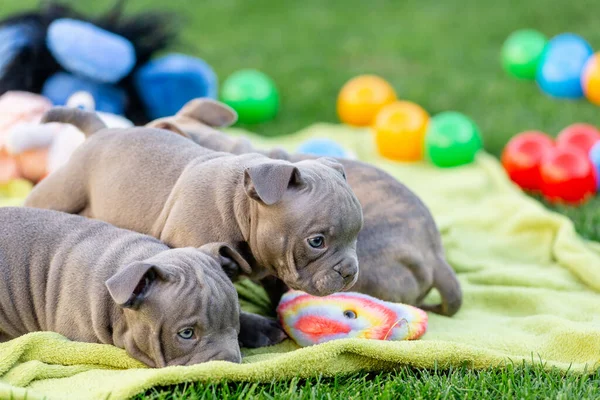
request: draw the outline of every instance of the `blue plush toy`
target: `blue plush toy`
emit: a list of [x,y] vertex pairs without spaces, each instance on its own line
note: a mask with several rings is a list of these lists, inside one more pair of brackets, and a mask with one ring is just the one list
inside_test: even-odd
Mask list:
[[64,68],[72,73],[103,83],[116,83],[130,73],[136,63],[135,49],[132,43],[123,37],[100,28],[91,23],[67,18],[54,20],[49,26],[46,40],[48,48],[55,58]]
[[126,96],[125,92],[122,88],[112,85],[69,74],[65,72],[58,72],[46,80],[41,94],[50,99],[55,105],[66,105],[68,100],[74,93],[82,91],[88,92],[94,99],[96,110],[119,115],[124,114],[125,108]]
[[50,0],[44,0],[40,10],[10,17],[0,22],[0,94],[10,90],[26,91],[45,95],[56,105],[64,105],[74,93],[85,91],[92,96],[97,110],[113,114],[124,115],[137,125],[143,125],[153,119],[173,115],[190,100],[202,97],[217,98],[217,76],[208,64],[197,58],[181,54],[171,54],[152,60],[156,53],[166,49],[176,38],[176,24],[172,15],[164,12],[145,12],[139,15],[123,15],[124,0],[117,0],[114,8],[97,18],[87,18],[66,5]]
[[2,76],[8,67],[23,49],[31,45],[35,39],[35,31],[29,23],[24,22],[17,24],[11,25],[0,28],[0,43],[4,44],[0,48],[0,76]]
[[[54,0],[40,1],[40,9],[8,17],[0,22],[0,94],[10,91],[23,91],[47,95],[56,105],[65,105],[69,97],[80,91],[86,91],[93,97],[97,110],[115,114],[124,114],[138,125],[147,123],[151,118],[146,113],[143,106],[145,99],[139,98],[148,94],[138,92],[133,83],[133,75],[157,53],[166,49],[175,39],[177,26],[171,13],[147,11],[137,15],[124,15],[123,8],[125,1],[116,0],[115,6],[106,13],[94,18],[84,16],[65,4]],[[172,99],[166,98],[158,100],[168,103]],[[180,70],[181,74],[187,74],[186,70]]]
[[208,64],[197,58],[177,53],[173,53],[149,62],[138,70],[134,77],[135,86],[146,108],[147,113],[152,119],[156,119],[173,115],[183,107],[190,100],[201,97],[216,98],[217,94],[217,76]]

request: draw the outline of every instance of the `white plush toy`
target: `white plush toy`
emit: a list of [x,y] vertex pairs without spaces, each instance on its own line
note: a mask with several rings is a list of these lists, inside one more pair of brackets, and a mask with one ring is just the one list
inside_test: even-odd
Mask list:
[[[61,124],[55,123],[41,124],[37,122],[25,122],[14,125],[7,135],[5,145],[8,153],[16,156],[36,150],[43,150],[47,151],[46,163],[44,176],[54,171],[67,162],[74,151],[85,139],[83,133],[70,124]],[[66,106],[92,111],[96,110],[93,97],[87,92],[76,92],[68,100]],[[109,128],[125,128],[132,127],[133,123],[122,116],[96,111],[98,115]]]

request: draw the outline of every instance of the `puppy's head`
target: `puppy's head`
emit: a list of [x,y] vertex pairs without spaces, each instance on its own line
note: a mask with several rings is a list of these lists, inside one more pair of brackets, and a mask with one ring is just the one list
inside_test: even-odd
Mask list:
[[146,127],[168,130],[191,140],[197,144],[212,150],[236,154],[253,153],[260,153],[276,159],[288,159],[289,155],[283,149],[275,148],[267,152],[254,148],[251,142],[246,137],[232,137],[224,134],[217,128],[225,128],[237,122],[237,113],[232,108],[221,102],[207,98],[197,98],[191,100],[182,107],[175,115],[154,120],[148,123]]
[[314,160],[306,160],[294,164],[284,161],[266,160],[246,168],[244,175],[245,194],[253,201],[256,216],[251,220],[250,247],[259,264],[265,266],[291,288],[322,296],[348,289],[356,282],[359,271],[356,250],[357,237],[363,223],[361,206],[347,182],[342,165],[332,159],[321,158]]
[[152,367],[161,367],[175,365],[189,365],[214,360],[222,360],[240,363],[241,359],[238,337],[240,327],[238,298],[235,288],[223,270],[233,266],[249,270],[249,266],[235,250],[224,244],[209,244],[198,249],[186,248],[168,250],[146,260],[124,266],[105,283],[113,300],[122,308],[126,327],[121,339],[126,351],[135,358]]
[[145,126],[149,127],[169,130],[175,133],[188,138],[200,144],[208,136],[221,133],[216,128],[224,128],[233,125],[237,120],[237,113],[232,108],[221,102],[207,98],[197,98],[191,100],[184,105],[175,115],[154,120]]

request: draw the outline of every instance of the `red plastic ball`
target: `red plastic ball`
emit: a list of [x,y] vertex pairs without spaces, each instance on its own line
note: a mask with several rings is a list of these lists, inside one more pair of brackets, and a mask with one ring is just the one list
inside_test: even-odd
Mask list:
[[587,155],[594,144],[600,140],[600,131],[595,126],[584,123],[577,123],[569,126],[562,130],[557,137],[557,146],[561,147],[564,146],[572,146],[577,148]]
[[527,131],[516,135],[511,139],[505,147],[501,157],[502,163],[511,180],[525,190],[536,191],[541,190],[541,179],[539,166],[543,156],[554,147],[554,143],[551,137],[542,132],[536,131]]
[[575,204],[583,202],[589,197],[594,194],[596,186],[594,169],[587,155],[581,153],[580,149],[566,145],[549,150],[542,159],[540,166],[540,170],[542,182],[542,193],[547,200],[551,202],[562,202]]

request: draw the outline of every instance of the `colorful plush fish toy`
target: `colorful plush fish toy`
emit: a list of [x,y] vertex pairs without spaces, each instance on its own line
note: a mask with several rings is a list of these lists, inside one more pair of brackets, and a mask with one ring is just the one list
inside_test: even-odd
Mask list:
[[427,329],[428,316],[424,311],[412,306],[396,303],[386,302],[367,295],[351,292],[337,293],[323,297],[313,296],[300,291],[291,290],[284,294],[278,306],[277,311],[280,322],[288,335],[299,345],[303,347],[343,338],[359,338],[385,340],[413,340],[421,338]]

